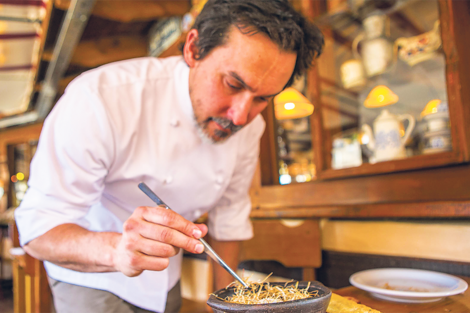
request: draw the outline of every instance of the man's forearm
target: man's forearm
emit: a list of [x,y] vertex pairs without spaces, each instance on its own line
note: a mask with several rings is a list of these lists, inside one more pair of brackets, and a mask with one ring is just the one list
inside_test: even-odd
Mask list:
[[56,227],[39,237],[33,240],[24,246],[25,251],[32,256],[41,260],[45,260],[63,267],[74,270],[84,272],[111,272],[115,271],[113,259],[113,252],[122,234],[109,232],[95,232],[89,231],[75,224],[64,224]]
[[181,248],[193,253],[202,253],[204,247],[197,239],[207,234],[207,227],[203,225],[197,225],[185,219],[177,213],[162,207],[150,207],[142,206],[135,209],[131,216],[123,224],[123,234],[112,232],[97,232],[89,231],[75,224],[64,224],[54,228],[25,245],[26,252],[39,259],[51,262],[63,267],[82,272],[109,272],[118,271],[129,277],[140,275],[144,270],[161,271],[167,268],[170,262],[170,258],[178,254]]

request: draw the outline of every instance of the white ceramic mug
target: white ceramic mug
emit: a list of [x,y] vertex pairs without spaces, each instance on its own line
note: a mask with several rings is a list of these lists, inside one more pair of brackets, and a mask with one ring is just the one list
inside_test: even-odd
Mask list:
[[343,85],[345,89],[359,89],[364,86],[365,86],[366,82],[366,76],[365,78],[362,62],[358,59],[352,59],[343,63],[340,68],[340,72]]
[[427,127],[428,131],[433,132],[448,129],[449,122],[447,118],[435,118],[433,119],[429,119],[427,122]]
[[442,131],[444,132],[439,132],[433,135],[430,135],[426,136],[425,148],[428,149],[447,149],[451,147],[451,136],[449,131]]

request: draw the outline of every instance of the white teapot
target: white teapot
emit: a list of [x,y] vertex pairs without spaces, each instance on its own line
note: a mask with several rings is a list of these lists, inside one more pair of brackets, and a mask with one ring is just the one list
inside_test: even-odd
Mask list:
[[[373,126],[373,133],[370,126],[366,124],[362,125],[363,137],[363,144],[366,144],[369,149],[374,152],[374,156],[371,158],[370,163],[392,160],[406,157],[405,144],[415,126],[415,118],[409,114],[395,115],[384,109],[374,121]],[[404,135],[402,137],[400,132],[403,128],[402,122],[407,119],[409,123]],[[368,137],[369,140],[364,140]]]

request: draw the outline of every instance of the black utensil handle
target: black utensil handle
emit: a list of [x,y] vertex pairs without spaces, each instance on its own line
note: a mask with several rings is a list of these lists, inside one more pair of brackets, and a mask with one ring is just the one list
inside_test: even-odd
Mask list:
[[142,182],[138,184],[138,187],[151,199],[158,205],[163,205],[167,207],[169,210],[169,208],[153,191],[144,183]]

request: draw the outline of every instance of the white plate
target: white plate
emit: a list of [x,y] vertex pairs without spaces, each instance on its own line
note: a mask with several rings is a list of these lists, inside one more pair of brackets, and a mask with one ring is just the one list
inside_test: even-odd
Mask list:
[[358,288],[371,292],[373,296],[383,299],[397,302],[418,303],[432,302],[440,300],[444,297],[462,293],[467,289],[468,285],[464,280],[454,276],[437,272],[422,270],[394,268],[384,268],[382,269],[375,269],[363,271],[353,274],[349,279],[351,284]]

